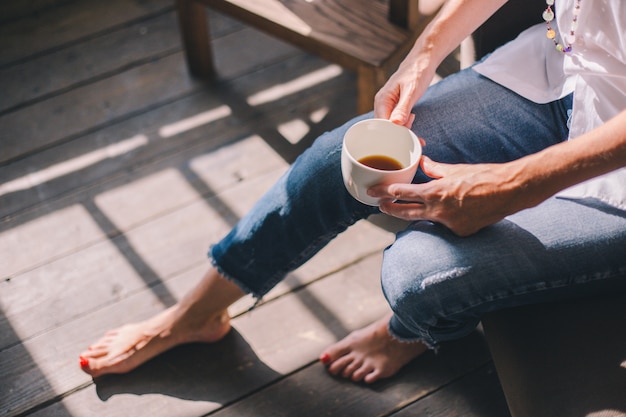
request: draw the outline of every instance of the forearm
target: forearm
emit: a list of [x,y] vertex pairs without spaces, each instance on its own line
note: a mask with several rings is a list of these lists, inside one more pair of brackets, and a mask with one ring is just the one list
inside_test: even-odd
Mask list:
[[537,201],[528,200],[527,205],[531,206],[566,188],[626,166],[626,110],[601,126],[579,137],[548,148],[515,162],[518,166],[523,185]]
[[494,13],[508,1],[506,0],[447,0],[431,23],[426,27],[405,59],[404,65],[417,65],[428,66],[432,74],[444,59]]
[[374,105],[375,117],[386,118],[394,122],[409,127],[412,123],[411,109],[430,85],[438,67],[443,60],[447,56],[468,36],[475,30],[500,7],[504,4],[507,0],[447,0],[442,8],[430,24],[426,27],[396,71],[376,95]]

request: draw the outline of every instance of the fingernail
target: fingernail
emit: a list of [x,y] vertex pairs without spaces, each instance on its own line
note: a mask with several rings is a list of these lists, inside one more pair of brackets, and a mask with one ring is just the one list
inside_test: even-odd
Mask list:
[[89,365],[89,360],[86,358],[82,356],[79,356],[79,362],[81,367],[85,367]]
[[331,359],[329,354],[326,353],[320,356],[320,360],[323,364],[327,364],[330,363]]

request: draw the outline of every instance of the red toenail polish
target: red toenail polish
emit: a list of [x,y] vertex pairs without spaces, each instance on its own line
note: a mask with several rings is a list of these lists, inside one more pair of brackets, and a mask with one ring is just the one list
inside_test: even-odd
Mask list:
[[81,367],[85,367],[89,365],[89,360],[86,358],[82,356],[79,357],[79,362]]
[[324,364],[329,364],[331,360],[330,355],[326,353],[322,355],[321,354],[320,361]]

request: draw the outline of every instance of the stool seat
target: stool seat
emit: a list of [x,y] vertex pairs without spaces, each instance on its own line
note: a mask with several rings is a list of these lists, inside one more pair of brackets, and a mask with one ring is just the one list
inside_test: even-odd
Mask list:
[[561,302],[518,307],[491,313],[483,319],[485,333],[512,417],[592,417],[626,417],[626,293],[617,293]]
[[358,0],[177,0],[181,31],[190,70],[193,75],[206,78],[214,75],[211,53],[209,33],[203,11],[204,6],[218,11],[291,44],[301,49],[356,73],[358,78],[358,111],[362,113],[372,109],[374,96],[404,57],[431,16],[420,16],[417,0],[364,1]]

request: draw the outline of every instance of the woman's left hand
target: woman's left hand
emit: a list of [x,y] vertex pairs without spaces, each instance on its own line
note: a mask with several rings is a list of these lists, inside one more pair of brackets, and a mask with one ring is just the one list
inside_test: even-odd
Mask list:
[[501,220],[506,216],[527,207],[537,204],[543,197],[525,195],[522,188],[524,183],[522,173],[516,163],[496,164],[449,164],[437,163],[423,156],[422,168],[428,176],[435,179],[427,183],[419,184],[395,184],[374,186],[368,190],[368,194],[382,199],[380,206],[381,211],[392,216],[407,220],[428,220],[443,224],[460,236],[468,236],[489,225]]

